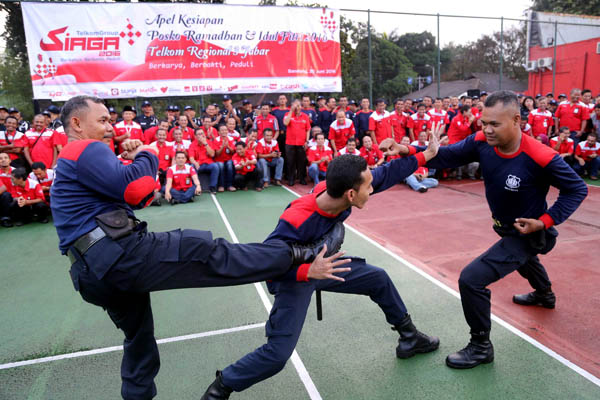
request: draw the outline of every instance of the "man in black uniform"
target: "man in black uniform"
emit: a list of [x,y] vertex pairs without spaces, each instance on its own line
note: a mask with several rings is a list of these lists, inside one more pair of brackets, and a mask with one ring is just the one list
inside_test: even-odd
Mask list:
[[104,308],[117,327],[125,333],[123,361],[121,368],[123,399],[148,399],[157,395],[154,380],[160,365],[158,349],[154,336],[153,320],[149,293],[153,291],[181,288],[227,286],[256,282],[274,278],[290,271],[290,266],[311,263],[310,268],[323,279],[329,279],[333,273],[347,271],[349,268],[338,268],[345,260],[334,261],[343,253],[326,256],[327,245],[335,254],[343,242],[343,225],[336,226],[322,242],[307,246],[289,245],[278,239],[262,244],[232,244],[222,239],[213,240],[211,232],[190,229],[156,233],[146,231],[147,224],[136,219],[132,209],[147,206],[153,198],[158,162],[156,145],[143,146],[140,140],[123,141],[124,157],[134,161],[131,165],[124,166],[101,140],[110,131],[109,114],[101,99],[89,96],[76,96],[63,105],[62,118],[69,141],[60,154],[51,191],[52,201],[51,207],[62,253],[68,256],[71,264],[70,274],[75,288],[87,302]]
[[157,126],[159,122],[153,111],[153,107],[149,101],[143,101],[141,106],[143,115],[137,118],[139,124],[144,132],[148,129],[152,127]]

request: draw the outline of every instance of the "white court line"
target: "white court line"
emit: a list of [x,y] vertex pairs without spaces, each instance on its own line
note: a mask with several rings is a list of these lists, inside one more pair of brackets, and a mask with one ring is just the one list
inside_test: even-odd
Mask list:
[[[580,367],[515,327],[492,313],[491,316],[492,320],[496,322],[514,334],[518,336],[544,352],[591,382],[600,387],[600,379],[584,369]],[[418,267],[383,246],[355,228],[345,223],[344,225],[350,230],[365,240],[384,252],[397,260],[412,270],[455,297],[460,299],[460,294],[456,291],[427,273]],[[301,195],[285,186],[281,186],[297,197],[301,197]]]
[[[291,360],[298,373],[300,378],[304,385],[308,393],[311,400],[322,400],[322,398],[298,354],[296,350],[294,350],[291,357]],[[211,196],[226,227],[234,243],[240,243],[223,211],[215,195],[211,193]],[[264,306],[268,313],[272,310],[272,305],[264,289],[260,283],[253,283]]]
[[[82,351],[41,358],[27,360],[3,364],[0,365],[0,370],[48,362],[66,359],[75,358],[124,350],[122,345],[120,346],[115,346],[95,349],[86,351]],[[170,343],[200,338],[213,336],[248,330],[264,327],[265,326],[265,322],[237,327],[192,334],[156,340],[158,344]]]

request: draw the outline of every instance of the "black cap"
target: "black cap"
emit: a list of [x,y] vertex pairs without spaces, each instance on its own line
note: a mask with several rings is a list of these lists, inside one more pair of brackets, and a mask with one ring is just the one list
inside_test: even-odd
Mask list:
[[560,94],[559,94],[558,98],[563,97],[565,97],[566,99],[567,95],[563,93],[562,93]]
[[274,107],[275,106],[274,102],[270,100],[271,101],[268,101],[269,106]]
[[479,99],[479,96],[475,95],[471,98],[474,99]]
[[18,113],[19,111],[18,109],[14,107],[10,107],[8,110],[9,115],[11,113]]
[[116,109],[112,106],[109,106],[108,109],[109,113],[117,113]]
[[0,105],[0,110],[3,110],[8,111],[8,108],[2,105]]
[[535,98],[537,99],[542,97],[542,94],[538,93],[539,94],[536,94]]
[[251,101],[247,99],[244,99],[242,103],[242,105],[252,104],[251,103]]
[[319,95],[318,97],[317,95],[316,101],[318,101],[324,99],[325,99],[325,97],[321,95]]
[[231,97],[228,95],[224,95],[223,97],[223,101],[226,101],[231,100]]
[[194,109],[191,105],[187,105],[184,107],[184,111],[187,110],[194,110]]
[[316,106],[316,102],[311,100],[310,104],[313,106]]
[[129,111],[133,112],[137,114],[137,112],[135,108],[135,107],[128,105],[123,107],[123,112]]
[[522,120],[526,120],[528,119],[529,111],[521,110],[521,118]]
[[417,97],[416,102],[420,103],[423,102],[423,98],[418,98]]
[[60,109],[55,105],[51,105],[46,109],[51,113],[56,114],[60,114]]
[[546,95],[546,97],[551,96],[553,97],[553,93],[552,92],[548,92]]
[[176,112],[180,111],[179,106],[177,105],[172,105],[172,111]]
[[549,101],[549,104],[555,105],[558,104],[556,100],[553,99]]
[[352,100],[349,100],[348,104],[351,105],[357,105],[357,102],[355,100],[351,99]]
[[144,100],[141,105],[141,107],[151,106],[151,104],[148,100]]
[[485,91],[481,91],[480,93],[480,97],[487,95],[489,94]]
[[47,108],[46,110],[42,111],[42,113],[41,114],[46,116],[51,117],[51,115],[50,110],[49,112]]
[[518,93],[517,96],[519,98],[521,98],[525,96],[521,93]]

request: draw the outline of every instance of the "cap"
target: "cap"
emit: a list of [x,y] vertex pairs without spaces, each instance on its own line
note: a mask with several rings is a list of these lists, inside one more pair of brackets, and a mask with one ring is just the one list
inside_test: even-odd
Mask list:
[[109,106],[108,109],[109,113],[117,113],[116,109],[112,106]]
[[487,95],[489,94],[485,91],[481,91],[480,93],[480,97]]
[[525,96],[521,93],[518,93],[517,96],[519,98],[521,98]]
[[274,107],[275,106],[274,102],[270,100],[271,101],[268,101],[269,106]]
[[46,110],[42,111],[42,113],[41,114],[46,116],[51,117],[51,115],[50,110],[49,112],[47,108]]
[[423,98],[418,98],[417,97],[416,102],[420,103],[423,102]]
[[357,105],[357,102],[356,101],[351,99],[352,100],[349,100],[348,104],[351,105]]
[[18,109],[14,107],[10,107],[8,110],[9,115],[11,113],[18,113],[19,111]]
[[60,114],[60,109],[55,105],[50,105],[46,110],[50,112],[51,113],[56,114]]
[[226,101],[231,100],[231,97],[228,95],[224,95],[223,97],[223,101]]
[[176,112],[180,111],[179,106],[177,105],[172,105],[172,111]]
[[128,105],[123,107],[123,112],[129,111],[133,112],[137,114],[137,112],[135,108],[135,107]]
[[536,94],[535,98],[537,99],[543,96],[541,95],[543,94],[537,93],[539,94]]
[[311,100],[310,104],[312,105],[310,106],[316,106],[316,102]]
[[146,100],[142,102],[141,107],[151,106],[151,103],[147,100]]
[[325,97],[321,95],[319,95],[318,97],[317,95],[316,101],[318,101],[324,99],[325,99]]
[[553,97],[553,93],[552,92],[548,92],[546,95],[546,97],[551,96]]
[[556,100],[552,99],[553,100],[550,100],[549,104],[555,105],[558,104]]
[[529,112],[530,111],[521,110],[521,118],[522,120],[526,120],[528,118]]
[[0,110],[3,110],[8,111],[8,108],[2,105],[0,105]]
[[474,99],[479,99],[479,96],[475,95],[471,98]]
[[566,99],[567,95],[563,93],[562,93],[560,94],[559,94],[558,98],[565,97]]
[[187,105],[184,107],[184,111],[187,110],[194,110],[194,109],[191,105]]
[[251,101],[247,99],[244,99],[242,103],[242,105],[252,104],[251,103]]

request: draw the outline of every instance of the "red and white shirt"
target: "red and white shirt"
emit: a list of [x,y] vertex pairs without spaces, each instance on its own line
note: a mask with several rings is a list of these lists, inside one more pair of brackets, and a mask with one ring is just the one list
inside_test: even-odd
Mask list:
[[54,143],[57,147],[59,145],[65,147],[68,142],[68,137],[64,131],[64,128],[65,127],[61,126],[54,130],[54,138],[53,136]]
[[355,135],[355,130],[354,125],[349,118],[345,118],[344,124],[339,124],[337,120],[333,121],[330,127],[329,132],[329,136],[333,141],[336,147],[336,149],[340,149],[346,146],[347,140]]
[[[232,157],[232,159],[234,167],[239,165],[243,162],[251,161],[256,160],[256,156],[252,153],[246,152],[244,157],[239,156],[236,152]],[[247,164],[240,169],[236,169],[235,172],[239,174],[244,175],[252,171],[256,168],[256,164]]]
[[[567,138],[567,139],[562,141],[558,150],[556,151],[560,154],[564,154],[566,153],[573,154],[574,148],[574,142],[571,138]],[[553,137],[555,138],[550,139],[550,147],[556,150],[556,147],[558,143],[558,137]]]
[[218,131],[213,127],[209,127],[209,129],[207,131],[204,127],[204,126],[199,127],[201,128],[197,128],[203,132],[208,140],[208,141],[212,140],[216,137],[218,136]]
[[399,113],[396,111],[394,111],[390,114],[391,124],[393,128],[394,140],[399,143],[403,137],[406,136],[406,131],[409,114],[403,112]]
[[385,139],[392,137],[392,122],[390,117],[390,113],[385,109],[383,113],[375,111],[370,115],[369,120],[369,130],[374,132],[377,143],[379,143]]
[[597,142],[591,147],[587,140],[582,142],[580,142],[575,150],[575,154],[580,157],[584,159],[585,162],[591,161],[593,159],[589,157],[593,154],[597,154],[597,156],[600,156],[600,142]]
[[534,137],[532,130],[531,124],[527,123],[521,128],[522,133],[526,134],[526,135]]
[[175,129],[180,129],[182,132],[182,139],[188,141],[192,142],[191,141],[195,140],[194,131],[191,127],[185,127],[185,129],[181,127],[177,126],[172,128],[168,131],[167,137],[167,141],[174,141],[173,133]]
[[[219,155],[215,154],[214,161],[217,162],[225,162],[231,160],[232,156],[235,151],[235,141],[227,136],[229,147],[226,144],[223,150]],[[210,142],[211,147],[217,152],[221,148],[222,140],[221,136],[217,136],[214,140]]]
[[549,127],[554,125],[554,121],[552,113],[548,110],[542,111],[539,109],[535,109],[530,112],[528,118],[528,122],[532,127],[532,131],[534,138],[541,134],[545,134],[547,135]]
[[30,179],[39,183],[43,188],[47,188],[51,187],[52,184],[55,177],[55,173],[53,169],[47,167],[46,172],[46,176],[45,178],[41,180],[37,178],[35,174],[32,172],[29,174],[28,179]]
[[582,121],[586,120],[590,118],[589,113],[589,109],[581,102],[574,104],[567,102],[562,102],[558,107],[554,115],[559,119],[559,128],[566,126],[571,131],[577,131],[581,130]]
[[471,134],[471,125],[469,122],[469,118],[462,115],[463,114],[458,114],[451,120],[450,126],[448,130],[449,144],[453,144],[458,142],[464,139]]
[[383,152],[379,149],[375,147],[372,147],[369,151],[364,145],[360,150],[360,155],[364,158],[369,166],[373,166],[377,164],[377,163],[380,159],[384,158],[384,156]]
[[165,142],[170,146],[172,146],[175,152],[182,151],[186,153],[187,155],[187,152],[192,142],[189,140],[182,139],[182,141],[180,142],[170,141],[172,142]]
[[213,158],[208,155],[206,146],[200,144],[195,140],[190,146],[188,150],[189,157],[194,159],[199,165],[210,164],[214,162]]
[[[134,121],[131,121],[128,125],[124,120],[119,122],[114,125],[115,137],[118,137],[129,133],[130,135],[129,139],[137,139],[143,142],[145,140],[143,131],[140,125]],[[124,150],[119,143],[119,153],[122,153]]]
[[167,179],[172,178],[172,188],[176,190],[183,191],[187,190],[193,185],[193,181],[192,177],[197,175],[196,171],[192,165],[186,163],[183,167],[179,167],[176,165],[169,167],[167,171]]
[[159,170],[166,171],[172,164],[175,157],[175,150],[173,146],[167,142],[163,143],[162,146],[159,142],[155,142],[156,145],[159,151],[158,153],[159,165]]
[[413,134],[416,139],[421,131],[427,131],[431,130],[432,124],[432,120],[431,116],[426,113],[421,117],[418,113],[414,113],[409,117],[408,122],[408,127],[413,129]]
[[434,108],[427,111],[427,114],[431,117],[432,121],[432,124],[438,124],[441,120],[443,124],[447,125],[449,122],[449,118],[448,114],[445,110],[441,109],[439,111]]
[[11,196],[15,199],[22,197],[28,200],[40,199],[45,200],[45,198],[42,187],[36,180],[28,179],[25,182],[25,186],[23,187],[17,185],[13,185],[11,189]]
[[308,159],[310,163],[315,162],[320,160],[324,157],[328,157],[328,160],[318,164],[319,170],[326,172],[328,167],[329,161],[331,161],[333,157],[333,153],[331,149],[325,146],[322,147],[316,146],[309,148],[308,155]]
[[231,131],[228,131],[227,135],[236,142],[240,140],[241,136],[239,132],[235,130]]
[[360,156],[361,154],[359,150],[355,148],[353,153],[348,152],[347,147],[343,147],[339,152],[340,155],[348,154],[352,154],[355,155]]
[[[32,130],[27,130],[15,145],[18,147],[25,147],[29,148],[31,158],[33,162],[43,162],[48,168],[52,167],[52,163],[54,158],[54,150],[55,146],[54,137],[54,131],[46,128],[43,132],[39,132]],[[38,139],[41,134],[41,137]]]
[[263,133],[264,129],[268,128],[272,129],[274,134],[279,130],[278,122],[276,117],[270,114],[267,115],[267,117],[263,117],[261,113],[255,118],[253,126],[257,131],[258,135],[258,140],[263,139]]
[[[271,140],[270,144],[266,142],[265,138],[263,138],[258,141],[255,151],[257,155],[260,154],[270,154],[275,151],[280,151],[277,140]],[[272,162],[273,157],[268,157],[264,159],[268,162]]]
[[12,172],[15,168],[11,166],[9,166],[6,171],[0,168],[0,187],[5,185],[7,191],[10,193],[12,189],[12,182],[11,175],[12,177]]
[[[15,145],[15,141],[18,143],[23,135],[21,132],[15,130],[14,132],[10,134],[6,131],[0,131],[0,146],[6,146],[12,144],[16,147],[22,147]],[[15,153],[7,153],[11,161],[17,159],[19,156]]]
[[286,144],[289,145],[303,146],[306,142],[307,135],[310,129],[311,125],[310,117],[307,114],[300,112],[299,116],[294,113],[287,112],[286,117],[289,115],[291,118],[286,130]]

